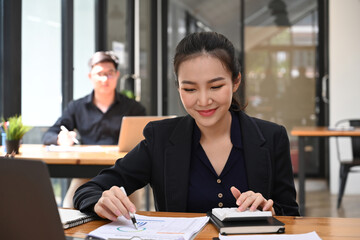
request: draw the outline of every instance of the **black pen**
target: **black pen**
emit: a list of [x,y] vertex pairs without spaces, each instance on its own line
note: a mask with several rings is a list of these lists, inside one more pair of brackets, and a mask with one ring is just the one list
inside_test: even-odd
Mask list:
[[[129,214],[134,225],[137,230],[138,228],[137,223],[134,213],[131,213],[129,210]],[[120,188],[127,197],[127,194],[124,188],[125,187],[120,187]]]

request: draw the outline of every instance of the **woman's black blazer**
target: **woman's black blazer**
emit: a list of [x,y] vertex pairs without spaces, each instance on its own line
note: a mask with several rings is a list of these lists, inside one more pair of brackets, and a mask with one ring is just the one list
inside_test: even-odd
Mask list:
[[[85,212],[92,212],[95,204],[101,196],[102,192],[114,186],[124,186],[129,195],[136,190],[150,184],[153,190],[155,206],[157,211],[185,212],[187,208],[187,199],[193,127],[195,123],[193,117],[187,116],[163,120],[149,123],[144,130],[145,139],[140,143],[122,159],[118,159],[114,166],[104,170],[97,176],[77,190],[74,197],[74,203],[75,207]],[[287,133],[284,127],[270,122],[250,117],[243,112],[238,112],[243,141],[244,155],[248,180],[248,186],[250,190],[261,193],[267,199],[273,199],[276,215],[299,215],[294,184],[292,166],[290,158],[289,143]]]

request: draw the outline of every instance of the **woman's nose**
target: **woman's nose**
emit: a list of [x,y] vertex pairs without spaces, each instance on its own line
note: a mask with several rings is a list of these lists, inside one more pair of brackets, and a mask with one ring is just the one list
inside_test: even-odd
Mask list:
[[201,106],[206,106],[211,104],[212,103],[212,99],[210,95],[207,91],[204,91],[199,93],[198,101],[198,105]]

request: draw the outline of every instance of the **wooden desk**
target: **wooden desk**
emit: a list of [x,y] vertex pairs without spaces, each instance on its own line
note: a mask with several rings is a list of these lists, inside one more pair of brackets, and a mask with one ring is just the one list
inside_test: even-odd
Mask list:
[[[360,238],[360,218],[321,218],[299,217],[280,217],[275,217],[285,223],[285,234],[301,234],[316,231],[320,238],[324,240],[335,240],[341,239],[354,240]],[[105,220],[100,220],[98,221],[94,221],[72,228],[65,230],[65,234],[69,236],[80,237],[85,237],[87,233],[109,222]],[[206,214],[188,213],[177,213],[155,212],[139,212],[138,213],[150,216],[173,217],[196,217],[203,216]],[[214,225],[210,223],[208,223],[195,239],[202,240],[208,240],[218,236],[218,231]]]
[[[128,152],[118,152],[118,146],[110,145],[101,145],[105,152],[52,152],[47,150],[45,145],[37,144],[23,144],[20,146],[19,153],[14,158],[19,158],[33,160],[42,160],[47,164],[49,171],[50,177],[55,178],[93,178],[103,169],[110,167],[116,162],[116,160],[125,156]],[[145,194],[146,210],[150,210],[150,190],[148,186],[145,189]],[[90,145],[82,145],[78,147],[87,147]]]
[[[126,152],[117,152],[118,147],[113,145],[101,146],[105,152],[51,152],[46,150],[46,146],[38,144],[21,144],[19,152],[15,157],[24,159],[37,160],[41,160],[47,163],[51,177],[62,178],[91,178],[95,176],[103,169],[113,165],[117,159],[126,155]],[[87,147],[85,144],[80,147]]]
[[305,139],[308,137],[334,137],[341,136],[345,137],[360,136],[360,128],[356,128],[355,130],[351,131],[339,131],[329,130],[328,127],[296,127],[291,131],[291,135],[298,136],[299,160],[298,176],[299,180],[299,191],[298,193],[299,195],[300,213],[303,217],[305,214],[305,159],[304,149],[305,145]]

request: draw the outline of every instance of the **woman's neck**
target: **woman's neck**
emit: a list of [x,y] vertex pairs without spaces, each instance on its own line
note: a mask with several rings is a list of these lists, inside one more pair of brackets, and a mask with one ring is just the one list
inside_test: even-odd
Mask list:
[[219,177],[223,170],[229,157],[232,147],[231,136],[231,125],[232,117],[229,111],[215,126],[207,127],[202,127],[202,130],[199,125],[201,133],[200,143],[206,154],[211,164]]
[[224,137],[229,137],[230,139],[230,133],[232,117],[230,112],[226,112],[228,113],[214,126],[208,127],[200,126],[198,124],[198,126],[201,132],[201,136],[200,143],[204,141],[210,140],[212,141],[216,139]]

